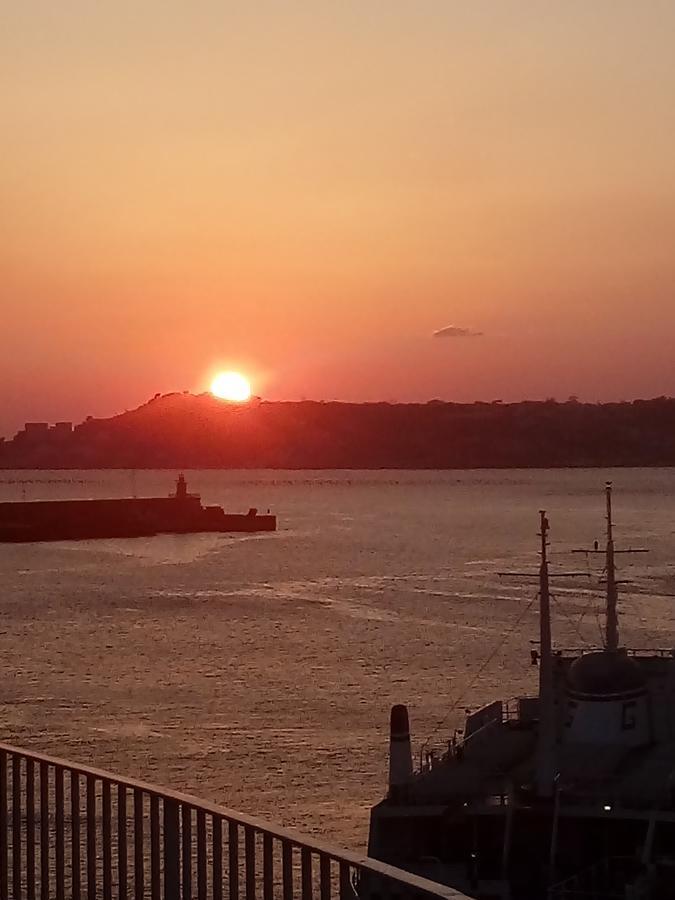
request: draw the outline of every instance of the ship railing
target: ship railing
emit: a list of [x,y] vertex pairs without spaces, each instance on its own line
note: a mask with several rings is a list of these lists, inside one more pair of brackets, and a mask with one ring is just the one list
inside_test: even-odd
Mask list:
[[[622,652],[625,652],[628,656],[636,658],[665,658],[672,659],[675,655],[675,650],[672,648],[622,648]],[[597,652],[597,647],[585,646],[587,647],[559,648],[555,648],[555,654],[566,657],[573,656],[580,656],[590,653]]]
[[538,698],[529,696],[518,696],[490,704],[477,712],[478,716],[485,715],[484,720],[480,726],[465,736],[464,743],[468,743],[476,736],[483,733],[488,729],[500,724],[520,722],[527,723],[536,721],[538,713]]
[[423,774],[448,760],[462,758],[465,751],[474,741],[478,741],[497,726],[507,723],[518,723],[529,724],[537,721],[538,711],[538,697],[518,696],[506,700],[493,702],[477,710],[473,713],[468,713],[465,730],[456,729],[451,739],[444,745],[442,750],[438,747],[423,747],[420,753],[419,771]]
[[420,752],[419,775],[422,776],[439,766],[445,764],[450,760],[461,760],[464,755],[466,748],[470,746],[475,739],[480,737],[500,723],[500,720],[493,720],[485,723],[466,737],[461,731],[456,731],[453,737],[442,750],[436,747],[423,747]]
[[509,698],[503,702],[503,709],[502,722],[517,721],[520,716],[519,698]]
[[191,796],[3,743],[0,747],[0,900],[44,900],[48,898],[82,900],[229,900],[340,900],[400,898],[462,900],[464,895],[452,889],[350,851],[338,849],[252,817]]
[[634,857],[607,857],[578,873],[555,884],[548,889],[547,900],[615,900],[624,900],[632,895],[626,891],[642,873],[646,873],[645,867]]
[[528,696],[516,696],[503,701],[503,711],[502,722],[520,722],[527,723],[535,721],[538,716],[538,708],[539,704],[538,697]]

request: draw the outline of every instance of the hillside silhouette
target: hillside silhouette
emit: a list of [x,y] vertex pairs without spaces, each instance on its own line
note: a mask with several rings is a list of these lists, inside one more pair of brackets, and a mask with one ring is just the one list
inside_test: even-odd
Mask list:
[[456,468],[604,466],[675,466],[675,399],[667,398],[603,404],[546,401],[540,402],[455,404],[436,400],[421,404],[255,401],[240,405],[223,402],[209,395],[173,394],[159,395],[137,409],[105,419],[90,418],[73,428],[69,423],[30,423],[13,440],[0,442],[0,468]]

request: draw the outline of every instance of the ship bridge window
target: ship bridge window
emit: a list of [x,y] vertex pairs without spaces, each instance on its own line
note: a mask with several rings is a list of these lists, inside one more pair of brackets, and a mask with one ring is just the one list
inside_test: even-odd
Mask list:
[[621,730],[634,730],[636,727],[636,701],[625,701],[622,706],[622,711]]

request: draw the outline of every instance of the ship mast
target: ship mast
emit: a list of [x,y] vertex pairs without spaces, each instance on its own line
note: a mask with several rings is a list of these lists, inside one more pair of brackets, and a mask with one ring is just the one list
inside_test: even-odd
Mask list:
[[581,549],[571,551],[575,553],[604,553],[605,557],[606,581],[606,594],[605,649],[613,654],[619,649],[618,605],[618,587],[622,582],[617,579],[615,560],[617,554],[647,553],[646,549],[640,548],[616,549],[614,542],[613,533],[614,524],[612,516],[612,482],[608,480],[605,484],[606,506],[606,547],[604,551],[598,548],[597,540],[592,550]]
[[540,796],[551,796],[554,777],[554,754],[555,732],[551,627],[549,573],[547,552],[549,523],[544,510],[540,510],[540,520],[541,556],[539,574],[540,632],[539,689],[539,728],[536,769],[537,791]]
[[605,486],[607,514],[606,573],[607,580],[606,601],[606,649],[611,652],[615,652],[618,648],[619,644],[617,603],[618,599],[618,587],[615,568],[615,551],[613,537],[612,506],[612,482],[607,482]]
[[[540,510],[540,564],[538,574],[523,572],[501,572],[499,576],[537,577],[539,582],[539,642],[540,646],[539,659],[539,722],[535,763],[535,776],[537,793],[541,797],[552,797],[554,793],[556,769],[556,750],[557,730],[552,643],[550,583],[548,553],[548,541],[549,523],[545,510]],[[588,576],[587,572],[555,572],[553,577],[571,577]]]

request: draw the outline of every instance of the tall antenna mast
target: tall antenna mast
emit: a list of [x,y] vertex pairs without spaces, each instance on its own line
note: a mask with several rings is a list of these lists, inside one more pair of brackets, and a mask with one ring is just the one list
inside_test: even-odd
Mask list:
[[605,484],[606,508],[606,547],[604,551],[599,549],[597,540],[593,550],[572,550],[573,553],[604,553],[605,557],[606,579],[606,612],[605,635],[605,648],[611,652],[616,652],[619,647],[618,604],[618,587],[622,582],[617,579],[615,561],[616,554],[623,553],[644,553],[649,551],[641,548],[631,548],[620,550],[615,549],[613,536],[612,499],[612,482],[608,480]]
[[606,649],[612,652],[617,651],[619,644],[618,619],[617,605],[618,599],[618,588],[616,579],[612,513],[612,483],[608,481],[605,486],[606,497],[607,519],[606,568],[607,585],[606,598]]
[[[539,724],[536,755],[536,783],[538,796],[549,797],[553,795],[556,763],[556,734],[557,730],[556,717],[552,646],[551,613],[548,553],[548,540],[549,524],[545,510],[540,510],[540,563],[538,575],[525,572],[504,572],[498,574],[525,577],[538,577],[539,583],[540,630],[539,679]],[[554,573],[555,577],[570,577],[587,576],[588,572],[563,572]]]
[[539,704],[539,732],[537,750],[537,789],[540,796],[550,796],[554,778],[555,713],[554,702],[549,574],[547,549],[549,524],[545,510],[540,510],[540,534],[541,542],[539,578],[540,618]]

